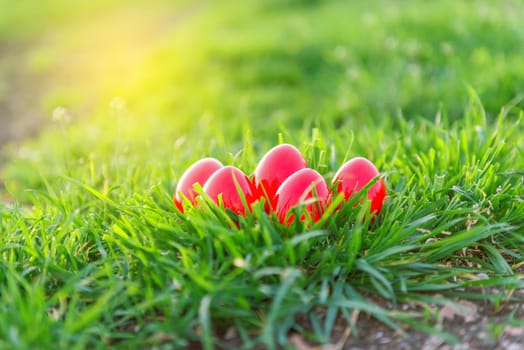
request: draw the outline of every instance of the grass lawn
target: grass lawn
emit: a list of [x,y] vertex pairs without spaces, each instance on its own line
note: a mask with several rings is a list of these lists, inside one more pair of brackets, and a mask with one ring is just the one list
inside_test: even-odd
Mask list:
[[[524,327],[524,311],[504,312],[506,306],[521,302],[524,283],[524,39],[524,5],[518,1],[317,1],[313,0],[225,1],[95,1],[74,7],[64,0],[53,0],[41,6],[0,0],[0,104],[12,101],[9,82],[17,81],[24,87],[17,98],[41,113],[39,136],[3,146],[0,195],[0,348],[33,349],[235,347],[288,348],[306,344],[330,344],[366,336],[358,323],[368,316],[408,337],[412,329],[440,337],[449,344],[461,344],[461,336],[438,326],[445,306],[461,308],[459,301],[481,302],[505,314],[504,320],[488,325],[492,339],[502,334],[505,326]],[[387,182],[388,198],[376,221],[364,215],[367,208],[345,203],[338,212],[328,211],[318,224],[296,222],[292,227],[283,226],[256,204],[252,214],[241,218],[213,205],[179,214],[172,203],[173,190],[185,169],[196,160],[210,155],[251,175],[263,154],[279,142],[292,143],[300,149],[309,163],[329,181],[343,162],[359,155],[374,161]]]

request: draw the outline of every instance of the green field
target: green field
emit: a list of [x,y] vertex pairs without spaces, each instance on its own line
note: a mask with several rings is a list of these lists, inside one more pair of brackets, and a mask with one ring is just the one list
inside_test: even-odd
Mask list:
[[[439,336],[450,344],[461,343],[460,336],[435,327],[441,307],[462,300],[482,301],[498,310],[521,299],[524,285],[524,31],[524,4],[519,1],[322,1],[318,0],[218,1],[94,1],[74,5],[64,0],[51,0],[43,4],[0,0],[0,107],[15,99],[38,116],[34,122],[41,128],[36,136],[2,145],[0,207],[0,349],[33,349],[234,347],[293,348],[290,335],[298,333],[307,344],[336,344],[334,328],[342,324],[358,339],[359,327],[354,315],[368,315],[402,334],[415,330]],[[336,213],[327,213],[317,225],[298,222],[290,227],[281,226],[258,205],[249,216],[237,218],[223,209],[211,205],[179,214],[171,203],[177,180],[191,163],[203,157],[214,157],[251,175],[263,154],[279,142],[292,143],[302,151],[309,164],[329,180],[344,161],[357,156],[367,157],[377,165],[387,182],[388,196],[383,210],[375,221],[348,202]],[[524,326],[524,316],[515,311],[489,326],[495,339],[506,325]],[[0,122],[7,126],[7,109],[0,108]],[[10,93],[15,83],[22,87],[16,97]],[[405,310],[400,305],[414,302],[418,308]]]

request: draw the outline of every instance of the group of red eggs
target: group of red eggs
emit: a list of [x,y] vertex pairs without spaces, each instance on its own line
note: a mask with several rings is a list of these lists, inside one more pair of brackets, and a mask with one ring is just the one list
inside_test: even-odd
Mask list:
[[[331,190],[324,178],[315,170],[307,167],[306,161],[298,149],[289,144],[280,144],[267,152],[258,164],[251,179],[235,166],[223,166],[221,162],[213,158],[204,158],[191,165],[180,178],[174,194],[174,204],[183,214],[188,205],[196,205],[198,194],[194,187],[197,183],[203,188],[203,192],[219,205],[230,210],[239,215],[245,214],[246,210],[251,210],[251,205],[262,198],[265,198],[265,209],[268,214],[274,212],[281,223],[289,225],[294,221],[294,216],[290,211],[298,205],[304,205],[313,222],[317,222],[335,194],[343,193],[344,200],[348,200],[353,194],[358,192],[380,174],[372,162],[362,157],[353,158],[341,166],[333,178]],[[367,198],[371,201],[370,212],[375,215],[381,211],[386,194],[386,186],[382,177],[368,189]]]

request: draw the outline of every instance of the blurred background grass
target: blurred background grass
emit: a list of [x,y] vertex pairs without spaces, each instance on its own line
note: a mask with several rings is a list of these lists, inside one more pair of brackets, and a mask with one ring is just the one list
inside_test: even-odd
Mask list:
[[[42,175],[64,174],[65,168],[87,167],[90,159],[108,159],[114,156],[116,146],[123,157],[121,166],[144,162],[161,162],[172,157],[192,158],[215,152],[235,153],[240,150],[247,129],[253,135],[256,148],[266,149],[275,143],[279,132],[285,133],[288,142],[297,142],[304,131],[316,127],[347,138],[353,133],[368,135],[377,145],[359,150],[370,157],[384,151],[379,142],[393,136],[388,131],[395,127],[397,117],[434,119],[437,114],[460,123],[468,99],[467,85],[476,90],[490,117],[511,101],[519,102],[524,90],[524,29],[520,22],[524,15],[524,2],[513,0],[459,2],[450,0],[426,1],[322,1],[318,0],[220,1],[139,1],[103,0],[76,2],[52,0],[43,3],[0,0],[0,117],[4,152],[12,159],[3,172],[12,189],[43,186]],[[53,109],[65,106],[68,121],[51,122]],[[65,147],[70,164],[63,165]],[[36,136],[32,141],[18,142],[21,138]],[[120,103],[110,103],[118,95]],[[5,146],[14,140],[16,145]]]

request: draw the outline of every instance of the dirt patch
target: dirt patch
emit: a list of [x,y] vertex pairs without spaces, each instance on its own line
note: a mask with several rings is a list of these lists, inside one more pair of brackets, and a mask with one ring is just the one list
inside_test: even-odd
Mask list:
[[[435,330],[434,334],[430,334],[407,324],[401,324],[401,330],[395,330],[367,314],[359,311],[354,311],[351,318],[356,326],[352,329],[345,318],[338,317],[332,333],[332,344],[324,345],[314,345],[307,341],[301,334],[293,333],[289,335],[289,342],[300,350],[338,350],[347,349],[357,350],[361,349],[388,350],[427,350],[440,349],[444,350],[475,349],[511,349],[515,350],[524,348],[524,322],[518,320],[524,319],[524,290],[516,290],[512,296],[512,300],[504,303],[497,308],[487,301],[455,299],[453,304],[437,305],[431,305],[425,310],[429,312],[428,318],[433,318],[433,321],[420,320],[419,326],[425,324]],[[415,312],[420,314],[422,310],[417,303],[401,303],[395,309],[404,312]],[[374,302],[383,307],[393,310],[390,306],[390,302],[373,297]],[[307,320],[298,320],[307,329],[311,330]],[[495,289],[485,293],[496,293]]]
[[[404,329],[407,335],[402,335],[374,319],[365,315],[357,322],[358,337],[354,336],[348,338],[341,349],[382,349],[395,350],[422,349],[426,350],[441,349],[522,349],[521,345],[524,338],[524,326],[517,327],[506,324],[510,315],[514,312],[513,317],[522,317],[524,309],[520,303],[516,303],[511,306],[512,310],[501,313],[497,313],[489,306],[478,303],[466,302],[466,309],[476,309],[475,314],[465,315],[449,307],[444,306],[440,311],[443,319],[433,324],[436,329],[450,334],[458,338],[458,343],[450,344],[444,336],[433,335],[408,327]],[[337,323],[335,339],[343,338],[345,328],[341,327],[344,321]]]
[[[393,308],[390,301],[366,294],[366,299],[388,310],[421,315],[426,311],[424,318],[413,319],[410,326],[407,322],[400,322],[398,331],[362,311],[354,310],[351,314],[351,322],[356,326],[351,328],[348,320],[339,314],[332,330],[330,344],[320,344],[312,342],[305,334],[314,334],[312,326],[307,315],[298,313],[295,320],[305,332],[292,331],[288,335],[288,343],[297,350],[452,350],[509,350],[524,349],[524,289],[519,289],[511,293],[509,301],[504,301],[497,307],[486,300],[468,300],[460,298],[453,299],[451,303],[424,305],[408,302],[400,303]],[[216,331],[217,348],[221,349],[242,348],[242,342],[234,327]],[[493,288],[484,290],[466,289],[463,293],[470,294],[484,292],[490,295],[496,294],[502,295],[501,291]],[[320,308],[314,311],[321,321],[327,310]],[[203,349],[203,344],[192,340],[190,348]],[[256,349],[265,349],[264,345],[258,345]],[[433,295],[436,299],[444,297],[438,295]]]
[[29,44],[0,42],[0,144],[0,148],[10,141],[14,141],[35,135],[41,127],[43,118],[43,114],[38,103],[40,99],[43,82],[43,78],[30,73],[24,65],[30,45]]

